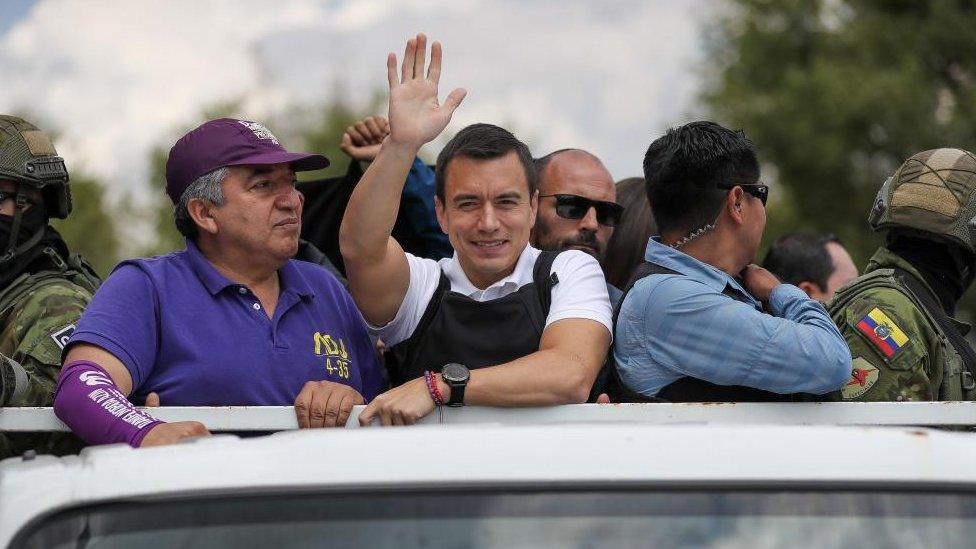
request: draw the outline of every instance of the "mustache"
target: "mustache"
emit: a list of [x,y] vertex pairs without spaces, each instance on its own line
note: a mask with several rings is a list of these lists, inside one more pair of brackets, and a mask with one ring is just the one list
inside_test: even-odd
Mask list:
[[575,238],[564,240],[563,245],[567,247],[575,245],[588,246],[597,249],[599,248],[596,233],[587,231],[576,234]]

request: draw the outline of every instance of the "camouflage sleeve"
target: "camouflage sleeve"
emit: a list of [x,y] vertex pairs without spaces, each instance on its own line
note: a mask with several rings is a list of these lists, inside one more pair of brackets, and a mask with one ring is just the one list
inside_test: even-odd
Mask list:
[[908,297],[894,289],[881,287],[868,289],[835,314],[834,319],[850,348],[853,360],[852,377],[841,391],[842,400],[849,401],[933,401],[937,395],[938,380],[933,379],[939,374],[932,369],[937,355],[933,350],[938,338],[929,325],[923,312],[919,311]]
[[[46,284],[28,294],[26,298],[14,305],[0,332],[0,352],[21,366],[20,376],[26,375],[26,388],[17,392],[7,406],[50,406],[61,366],[61,352],[91,296],[89,292],[67,281]],[[11,366],[2,367],[4,379],[12,379]]]

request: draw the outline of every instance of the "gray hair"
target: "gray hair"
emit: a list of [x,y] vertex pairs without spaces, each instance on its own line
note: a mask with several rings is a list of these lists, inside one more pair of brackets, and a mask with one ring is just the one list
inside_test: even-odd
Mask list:
[[183,236],[194,241],[199,234],[196,224],[188,212],[188,205],[191,200],[197,198],[205,200],[217,206],[223,205],[224,199],[221,184],[230,171],[227,167],[221,167],[199,177],[185,189],[174,209],[174,219],[176,227]]

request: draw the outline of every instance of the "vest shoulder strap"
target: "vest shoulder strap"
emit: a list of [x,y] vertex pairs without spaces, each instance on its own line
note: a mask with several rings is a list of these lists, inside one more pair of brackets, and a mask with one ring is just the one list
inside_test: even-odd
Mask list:
[[970,378],[968,385],[970,389],[976,378],[976,353],[948,316],[938,299],[927,286],[909,272],[902,269],[894,268],[894,274],[896,279],[905,286],[921,308],[947,338],[949,342],[962,359],[966,371]]
[[93,266],[79,254],[71,254],[67,260],[67,264],[70,270],[74,272],[70,275],[72,281],[93,293],[97,290],[102,281]]
[[438,285],[435,290],[417,326],[407,340],[403,342],[404,356],[404,364],[410,364],[414,361],[418,343],[429,328],[435,317],[445,294],[450,290],[450,282],[444,273],[441,271]]
[[543,321],[548,315],[551,304],[551,294],[552,288],[559,282],[557,274],[551,272],[553,262],[560,252],[552,251],[542,251],[536,261],[533,268],[533,281],[539,301],[542,307],[543,317]]

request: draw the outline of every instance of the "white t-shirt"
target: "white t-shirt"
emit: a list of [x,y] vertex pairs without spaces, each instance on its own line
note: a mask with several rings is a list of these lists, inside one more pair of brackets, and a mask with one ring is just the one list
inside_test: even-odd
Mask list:
[[[510,275],[482,290],[474,286],[466,276],[456,256],[435,261],[406,254],[410,271],[410,279],[407,292],[394,319],[384,326],[375,328],[384,342],[391,346],[409,338],[417,327],[439,283],[442,269],[450,284],[451,290],[481,302],[497,299],[515,292],[521,287],[533,281],[533,268],[541,251],[528,244],[521,254],[514,270]],[[612,336],[612,312],[604,275],[597,261],[591,256],[579,250],[568,250],[558,255],[552,264],[551,273],[556,273],[559,281],[551,290],[551,304],[545,326],[565,318],[580,318],[593,320],[602,323]]]

